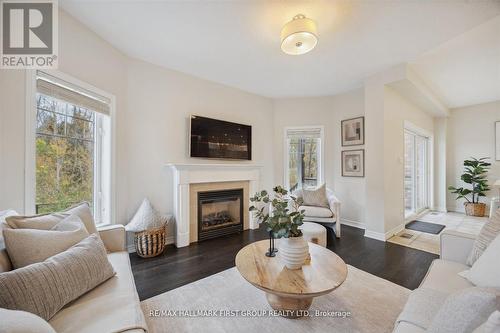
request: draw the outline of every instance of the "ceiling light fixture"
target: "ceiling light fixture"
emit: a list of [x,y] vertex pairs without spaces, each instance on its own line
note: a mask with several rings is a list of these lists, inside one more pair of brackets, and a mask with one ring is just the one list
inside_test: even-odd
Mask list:
[[281,31],[281,50],[287,54],[294,55],[299,55],[304,54],[312,50],[316,45],[318,41],[316,25],[314,21],[306,17],[302,14],[298,14],[291,21],[284,25]]

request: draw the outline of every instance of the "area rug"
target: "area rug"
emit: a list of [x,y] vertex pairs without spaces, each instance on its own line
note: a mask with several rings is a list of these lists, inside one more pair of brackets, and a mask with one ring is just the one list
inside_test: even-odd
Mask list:
[[433,223],[425,222],[416,220],[406,224],[405,228],[408,229],[437,235],[438,234],[446,227],[445,225]]
[[298,319],[285,319],[271,312],[263,291],[257,289],[244,280],[235,267],[143,301],[141,304],[151,333],[168,332],[208,332],[269,333],[284,332],[288,333],[311,332],[392,332],[395,320],[402,310],[410,292],[410,290],[350,266],[348,266],[348,277],[344,283],[330,294],[315,298],[309,312],[309,316]]

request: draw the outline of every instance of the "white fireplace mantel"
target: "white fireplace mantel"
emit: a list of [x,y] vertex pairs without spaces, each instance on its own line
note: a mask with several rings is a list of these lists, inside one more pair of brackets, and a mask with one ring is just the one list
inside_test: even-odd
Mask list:
[[[176,238],[175,242],[177,247],[181,247],[188,246],[190,242],[190,218],[189,214],[190,208],[189,184],[197,183],[224,182],[241,181],[248,181],[250,194],[258,192],[262,166],[253,164],[196,164],[170,163],[166,166],[171,168],[173,172],[174,200],[174,211],[176,227]],[[254,229],[258,228],[258,223],[252,218],[252,214],[249,211],[249,225],[250,229]]]

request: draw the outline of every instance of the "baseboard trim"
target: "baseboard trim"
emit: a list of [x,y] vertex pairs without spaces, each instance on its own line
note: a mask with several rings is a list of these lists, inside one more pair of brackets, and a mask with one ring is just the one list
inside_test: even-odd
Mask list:
[[365,233],[364,236],[370,238],[385,242],[386,241],[393,236],[401,231],[405,228],[405,223],[403,223],[384,233],[378,232],[377,232],[365,229]]
[[365,230],[365,232],[364,236],[368,238],[370,238],[381,241],[386,241],[385,236],[385,234],[369,230]]
[[[135,244],[132,243],[127,245],[127,252],[130,253],[135,253],[136,251]],[[168,236],[170,237],[166,237],[166,245],[173,244],[175,243],[175,237],[173,236]]]
[[341,224],[346,225],[357,228],[365,230],[366,229],[366,225],[365,224],[358,221],[350,220],[341,218]]
[[400,232],[405,229],[405,223],[403,223],[399,225],[385,233],[385,238],[386,240],[390,238]]

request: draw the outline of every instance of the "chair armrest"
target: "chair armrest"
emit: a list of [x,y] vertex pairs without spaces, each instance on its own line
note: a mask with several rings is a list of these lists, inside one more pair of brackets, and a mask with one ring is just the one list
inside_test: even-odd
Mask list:
[[341,203],[340,201],[335,195],[332,191],[328,191],[327,194],[327,198],[329,205],[330,208],[335,215],[335,217],[338,221],[340,218],[340,209]]
[[126,251],[126,236],[125,227],[120,224],[115,224],[101,227],[98,227],[98,230],[100,237],[108,251],[111,252]]
[[471,234],[450,230],[445,230],[441,233],[440,238],[441,249],[440,252],[440,258],[446,260],[454,261],[459,263],[466,264],[467,259],[472,249],[474,243],[477,236]]

